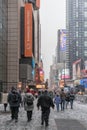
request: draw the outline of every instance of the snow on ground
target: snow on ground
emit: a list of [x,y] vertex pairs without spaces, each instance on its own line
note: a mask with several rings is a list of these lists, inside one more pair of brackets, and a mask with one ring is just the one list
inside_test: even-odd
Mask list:
[[[40,109],[39,112],[36,107],[36,102],[37,102],[35,99],[35,105],[33,114],[32,121],[28,123],[27,121],[26,112],[25,112],[23,107],[20,108],[19,113],[19,118],[18,123],[12,122],[10,122],[10,118],[11,120],[10,116],[9,107],[7,109],[8,112],[5,114],[3,111],[3,104],[0,105],[0,130],[40,130],[41,128],[41,113]],[[49,123],[50,125],[49,129],[52,130],[56,130],[56,126],[54,118],[55,119],[75,119],[79,121],[87,128],[87,104],[83,104],[78,102],[74,102],[74,109],[70,109],[70,106],[68,106],[67,110],[66,108],[64,112],[60,110],[58,113],[56,110],[56,106],[54,110],[52,109],[51,108],[50,119]]]

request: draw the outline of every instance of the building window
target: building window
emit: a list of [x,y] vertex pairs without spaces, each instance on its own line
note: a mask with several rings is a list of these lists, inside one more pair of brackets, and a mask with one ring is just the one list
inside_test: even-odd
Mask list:
[[84,2],[84,7],[87,8],[87,2]]
[[76,37],[78,37],[78,32],[76,30]]
[[2,29],[2,23],[0,23],[0,29]]
[[87,51],[85,49],[84,54],[84,56],[87,56]]
[[78,9],[78,0],[76,0],[76,6]]
[[84,47],[87,47],[87,41],[84,41]]
[[76,51],[76,55],[78,58],[78,51]]
[[78,22],[76,22],[76,27],[78,27]]
[[78,12],[76,12],[76,16],[78,19]]
[[84,12],[84,16],[87,17],[87,12]]
[[76,41],[76,45],[78,48],[78,41]]
[[84,34],[85,37],[87,37],[87,31],[85,31]]
[[84,27],[87,27],[87,21],[84,22]]

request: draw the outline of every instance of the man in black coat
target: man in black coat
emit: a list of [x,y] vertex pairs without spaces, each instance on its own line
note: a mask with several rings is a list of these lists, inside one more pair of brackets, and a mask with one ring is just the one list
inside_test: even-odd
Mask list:
[[20,93],[18,93],[15,87],[12,87],[12,88],[8,95],[8,102],[10,106],[11,114],[11,119],[14,120],[14,118],[16,123],[18,120],[18,114],[21,101],[21,97]]
[[38,99],[37,104],[38,110],[40,106],[41,108],[42,113],[41,116],[41,121],[42,119],[41,125],[43,125],[45,121],[45,124],[47,127],[49,124],[48,125],[50,111],[50,107],[52,107],[54,110],[54,104],[52,99],[48,94],[47,90],[45,90],[45,91]]

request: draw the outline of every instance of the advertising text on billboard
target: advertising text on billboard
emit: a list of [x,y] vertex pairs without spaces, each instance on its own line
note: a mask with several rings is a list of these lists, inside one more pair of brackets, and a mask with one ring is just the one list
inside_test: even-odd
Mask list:
[[32,4],[27,4],[29,3],[25,4],[25,44],[24,42],[25,48],[25,57],[32,57]]

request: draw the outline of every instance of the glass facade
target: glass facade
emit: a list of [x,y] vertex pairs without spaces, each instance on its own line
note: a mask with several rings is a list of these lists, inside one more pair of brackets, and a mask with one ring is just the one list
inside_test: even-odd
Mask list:
[[[66,0],[66,4],[67,8],[66,12],[67,14],[66,13],[67,18],[66,16],[67,22],[66,21],[67,37],[67,53],[69,50],[69,54],[68,54],[66,59],[68,64],[68,68],[70,69],[70,73],[72,76],[72,63],[78,59],[80,59],[80,57],[83,61],[87,60],[87,52],[86,54],[87,50],[86,46],[87,38],[87,0]],[[78,47],[77,45],[78,42]],[[85,53],[84,51],[85,49]],[[78,55],[77,53],[78,51]]]
[[8,30],[6,29],[8,29],[7,25],[8,23],[7,22],[7,18],[8,12],[7,14],[8,10],[7,12],[8,8],[7,7],[8,0],[0,0],[0,83],[1,81],[4,85],[7,81],[7,34]]

